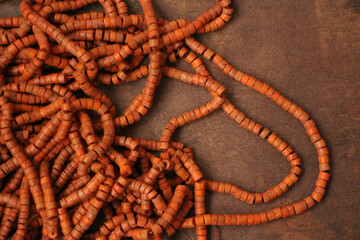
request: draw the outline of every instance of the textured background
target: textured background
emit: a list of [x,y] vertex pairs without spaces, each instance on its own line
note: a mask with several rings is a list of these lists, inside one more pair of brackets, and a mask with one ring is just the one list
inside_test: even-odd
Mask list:
[[[331,151],[332,178],[326,196],[321,204],[300,215],[262,225],[246,227],[220,227],[220,239],[360,239],[360,206],[359,202],[360,192],[359,137],[360,70],[359,66],[360,50],[360,20],[359,1],[337,0],[308,0],[298,1],[277,0],[259,1],[241,0],[230,4],[235,10],[233,18],[221,31],[197,36],[199,40],[222,55],[237,68],[267,82],[308,112],[316,122]],[[185,143],[193,148],[196,158],[206,178],[221,181],[228,181],[250,191],[262,191],[277,184],[288,174],[290,167],[286,160],[265,141],[240,128],[221,111],[217,111],[204,119],[186,126],[176,132],[174,139]],[[300,123],[266,98],[228,78],[210,63],[206,63],[215,79],[227,87],[227,95],[234,104],[251,118],[270,128],[277,133],[293,147],[303,160],[303,174],[298,182],[287,194],[271,203],[253,206],[235,200],[231,197],[220,194],[208,194],[207,210],[211,213],[228,214],[256,212],[296,201],[303,198],[312,192],[318,172],[316,152]],[[186,85],[175,80],[164,78],[156,93],[155,104],[147,116],[140,122],[126,129],[124,134],[152,139],[159,139],[163,126],[173,117],[203,104],[211,99],[207,91],[199,87]],[[214,1],[204,0],[196,1],[154,0],[159,15],[170,20],[181,18],[191,20],[213,5]],[[124,110],[145,84],[145,78],[133,83],[104,89],[117,104],[119,110]],[[0,3],[0,16],[18,15],[17,0]],[[182,230],[171,239],[196,239],[194,230]],[[131,10],[141,12],[138,1],[128,0]],[[210,227],[210,239],[215,239],[214,227]],[[192,70],[183,63],[179,63],[179,68]],[[87,9],[101,9],[100,5],[93,5]]]

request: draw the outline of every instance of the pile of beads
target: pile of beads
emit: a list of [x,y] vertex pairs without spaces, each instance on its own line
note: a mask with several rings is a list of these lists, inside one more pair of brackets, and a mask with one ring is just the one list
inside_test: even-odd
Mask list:
[[[223,27],[231,18],[233,11],[229,6],[231,0],[217,0],[212,7],[191,22],[181,19],[170,22],[156,16],[151,0],[140,0],[144,15],[130,14],[124,0],[99,0],[105,11],[69,15],[64,13],[76,10],[97,1],[93,0],[22,0],[20,7],[22,17],[0,18],[0,191],[0,239],[119,239],[123,238],[142,239],[162,239],[164,234],[171,235],[182,228],[196,228],[197,239],[207,239],[207,225],[250,225],[264,223],[302,213],[321,201],[330,178],[329,151],[314,122],[303,109],[286,98],[269,85],[236,69],[221,56],[195,39],[192,35],[215,31]],[[171,140],[176,129],[208,115],[220,108],[241,127],[261,137],[281,152],[291,165],[290,173],[279,184],[261,193],[252,193],[228,183],[205,180],[190,148]],[[275,133],[249,118],[234,106],[225,95],[225,87],[213,78],[198,55],[213,63],[229,77],[264,95],[300,121],[318,152],[319,172],[314,191],[307,197],[295,203],[252,214],[221,215],[207,213],[205,205],[206,191],[225,193],[249,204],[269,202],[283,195],[298,179],[301,173],[301,160],[291,147]],[[212,96],[212,100],[204,105],[173,118],[165,125],[159,141],[133,138],[120,135],[122,129],[140,120],[152,108],[156,90],[163,76],[205,87]],[[146,85],[131,103],[122,115],[118,116],[113,101],[96,87],[101,84],[114,85],[137,80],[147,76]],[[195,73],[190,73],[164,64],[168,62],[176,62],[178,58],[182,58],[191,65]],[[194,207],[195,217],[187,217],[188,213]],[[141,64],[148,55],[150,60],[149,64]],[[100,117],[91,118],[88,112],[93,112]]]

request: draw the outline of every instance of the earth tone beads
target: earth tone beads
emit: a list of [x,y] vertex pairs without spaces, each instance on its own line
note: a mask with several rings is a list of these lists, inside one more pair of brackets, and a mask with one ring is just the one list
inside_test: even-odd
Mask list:
[[[197,240],[207,240],[207,225],[253,225],[297,215],[311,208],[322,201],[330,175],[329,150],[314,121],[303,109],[266,83],[237,69],[216,52],[195,39],[194,34],[208,33],[219,30],[229,22],[234,12],[230,7],[231,0],[216,0],[214,5],[192,21],[181,19],[170,21],[157,17],[152,0],[139,0],[144,14],[131,14],[124,0],[99,0],[104,12],[90,12],[67,15],[97,0],[73,0],[67,1],[45,0],[23,0],[20,4],[21,17],[0,17],[0,239],[119,239],[123,238],[140,239],[162,239],[165,234],[170,236],[182,228],[196,228]],[[230,183],[214,181],[205,179],[191,148],[180,142],[172,142],[172,136],[178,128],[203,118],[220,108],[240,127],[262,138],[279,151],[290,164],[290,173],[278,184],[262,192],[253,192]],[[301,158],[288,143],[273,131],[252,119],[236,108],[226,96],[226,88],[212,77],[200,56],[214,64],[227,76],[265,96],[299,120],[318,152],[319,173],[313,193],[296,202],[257,213],[243,214],[213,214],[206,210],[206,190],[228,194],[247,204],[266,203],[282,196],[298,181],[301,174]],[[152,140],[122,136],[121,132],[124,128],[141,120],[151,109],[156,97],[156,90],[164,76],[205,88],[212,97],[208,103],[169,119],[158,140]],[[98,85],[116,85],[134,81],[147,77],[145,86],[122,113],[117,113],[113,101],[98,89]],[[167,66],[167,62],[175,62],[182,58],[193,68],[193,73]],[[195,217],[187,217],[193,206],[195,211]],[[149,64],[143,63],[148,56]]]

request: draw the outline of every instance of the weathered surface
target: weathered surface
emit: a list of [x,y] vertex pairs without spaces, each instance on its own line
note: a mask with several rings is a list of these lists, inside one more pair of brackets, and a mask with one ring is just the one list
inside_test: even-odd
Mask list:
[[[354,7],[358,6],[357,1],[338,0],[340,1],[321,0],[287,1],[283,0],[261,1],[242,0],[233,2],[232,7],[236,10],[233,19],[220,31],[199,36],[201,42],[217,51],[236,67],[270,84],[290,99],[305,109],[316,121],[331,150],[332,178],[326,196],[321,204],[301,215],[263,225],[244,227],[220,227],[220,239],[358,239],[360,235],[360,178],[359,145],[360,125],[360,27],[360,15]],[[203,171],[206,178],[222,181],[228,181],[246,189],[254,191],[264,190],[277,183],[288,173],[289,165],[281,155],[264,141],[240,128],[220,110],[208,117],[178,130],[175,135],[176,140],[184,142],[194,150],[196,159]],[[297,151],[302,158],[304,172],[299,181],[287,194],[271,203],[257,206],[249,206],[230,197],[218,194],[208,194],[208,211],[214,213],[249,213],[296,201],[305,197],[313,190],[318,170],[315,150],[301,125],[291,116],[264,97],[226,77],[210,63],[206,63],[214,77],[227,87],[227,94],[232,102],[250,117],[275,131]],[[124,134],[152,139],[159,139],[163,127],[170,118],[201,105],[211,99],[207,91],[194,86],[189,86],[171,79],[164,78],[156,94],[157,100],[149,113],[143,120],[126,130]],[[192,19],[215,2],[207,0],[193,1],[162,0],[155,2],[159,15],[171,20],[179,18]],[[117,104],[119,110],[123,110],[144,85],[145,79],[133,83],[103,89]],[[18,1],[13,0],[0,3],[0,16],[11,16],[18,12],[17,7]],[[196,239],[194,230],[183,230],[175,235],[174,239]],[[136,0],[128,0],[131,9],[140,13],[140,7]],[[209,228],[211,232],[211,239],[215,239],[214,228]],[[184,64],[178,64],[181,68],[191,70]],[[98,5],[87,9],[102,9]]]

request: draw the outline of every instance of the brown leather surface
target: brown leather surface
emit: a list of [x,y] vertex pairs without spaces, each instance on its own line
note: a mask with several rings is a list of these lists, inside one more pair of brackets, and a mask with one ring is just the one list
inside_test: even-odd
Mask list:
[[[360,239],[360,163],[359,159],[360,113],[359,107],[360,99],[360,14],[354,6],[359,6],[359,1],[337,0],[313,0],[295,1],[277,0],[259,1],[241,0],[230,4],[235,10],[233,18],[221,31],[197,36],[200,41],[223,56],[237,68],[262,80],[274,87],[309,113],[316,122],[331,151],[332,178],[323,201],[315,207],[300,215],[262,225],[242,227],[219,227],[221,239]],[[265,141],[242,129],[223,112],[219,110],[205,118],[177,130],[173,139],[185,143],[193,149],[196,160],[207,179],[230,182],[250,191],[263,191],[279,182],[288,174],[290,167],[285,158]],[[206,62],[214,78],[226,86],[229,99],[242,111],[254,120],[273,130],[295,149],[303,161],[303,173],[298,183],[285,195],[270,204],[248,205],[223,194],[207,193],[207,209],[208,213],[228,214],[257,212],[297,201],[307,196],[312,192],[318,172],[316,152],[304,129],[298,121],[266,98],[228,78],[210,63]],[[212,98],[207,91],[201,88],[184,84],[164,77],[157,91],[154,106],[144,119],[125,130],[122,134],[151,139],[159,139],[164,126],[173,117],[203,104]],[[191,20],[213,5],[215,1],[204,0],[196,1],[156,0],[155,5],[159,15],[170,20],[181,18]],[[102,88],[118,106],[118,112],[123,111],[145,84],[145,78],[134,83]],[[0,16],[18,15],[18,0],[0,2]],[[195,229],[181,231],[170,239],[195,239]],[[134,0],[127,0],[133,11],[141,12],[139,3]],[[215,239],[214,227],[209,227],[210,239]],[[183,62],[175,65],[191,71],[190,67]],[[86,9],[102,9],[98,4]]]

